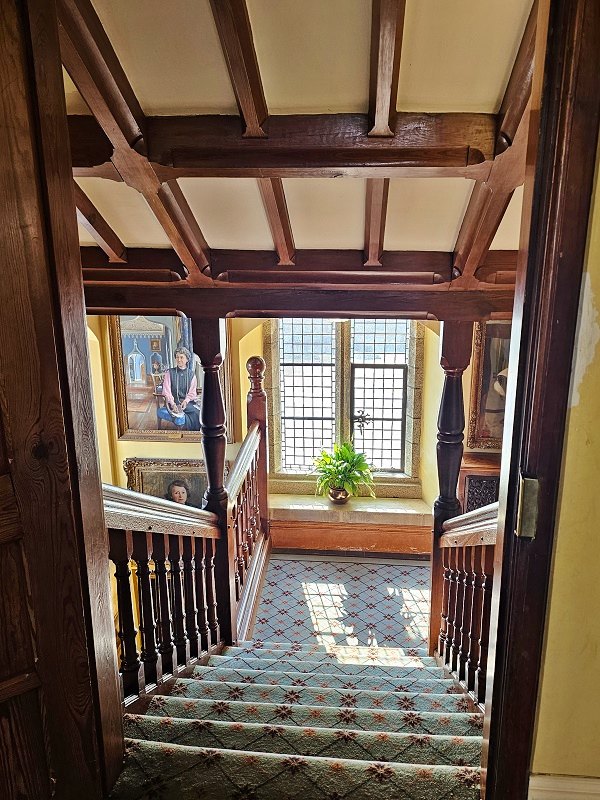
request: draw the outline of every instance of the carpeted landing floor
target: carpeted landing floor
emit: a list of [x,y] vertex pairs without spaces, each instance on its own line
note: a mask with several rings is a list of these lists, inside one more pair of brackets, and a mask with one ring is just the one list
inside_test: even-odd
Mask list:
[[[382,573],[372,561],[307,562],[277,557],[272,560],[256,627],[263,632],[269,624],[284,632],[279,642],[261,639],[225,649],[186,679],[178,679],[170,695],[153,696],[144,715],[125,715],[127,750],[124,770],[110,798],[117,800],[351,800],[474,800],[480,796],[481,715],[422,650],[427,599],[427,567],[385,563]],[[393,633],[396,646],[379,646]],[[365,579],[372,588],[361,593],[358,588]],[[364,619],[364,611],[377,611]]]

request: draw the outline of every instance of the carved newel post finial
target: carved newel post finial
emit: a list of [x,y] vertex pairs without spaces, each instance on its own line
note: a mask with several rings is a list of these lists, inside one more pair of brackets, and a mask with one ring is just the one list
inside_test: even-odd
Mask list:
[[246,366],[250,383],[250,389],[247,396],[247,415],[248,427],[254,422],[258,422],[261,435],[258,454],[258,461],[257,474],[261,528],[265,535],[268,531],[268,480],[267,415],[267,396],[264,388],[265,362],[260,356],[254,356],[248,359]]

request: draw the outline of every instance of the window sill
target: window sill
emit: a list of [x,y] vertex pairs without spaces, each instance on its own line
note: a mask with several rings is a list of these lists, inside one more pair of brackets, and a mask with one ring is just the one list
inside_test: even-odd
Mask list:
[[272,521],[340,523],[352,525],[384,525],[422,527],[431,528],[433,520],[431,509],[422,499],[378,498],[362,497],[350,498],[347,504],[340,506],[333,505],[326,497],[305,496],[288,494],[269,494],[269,516]]

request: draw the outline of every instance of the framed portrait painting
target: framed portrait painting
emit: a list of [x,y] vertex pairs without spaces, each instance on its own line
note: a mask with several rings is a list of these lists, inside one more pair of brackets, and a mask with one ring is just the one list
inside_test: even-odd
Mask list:
[[[127,477],[127,488],[131,490],[201,508],[203,496],[207,486],[205,465],[204,460],[176,459],[128,458],[122,463]],[[229,471],[229,462],[225,462],[225,477]]]
[[467,444],[468,448],[497,450],[501,450],[504,419],[511,327],[510,321],[492,321],[475,324],[473,356],[473,367],[471,387],[471,403]]
[[[204,374],[198,357],[193,353],[191,320],[183,316],[120,315],[109,317],[109,328],[112,366],[115,394],[118,435],[120,439],[200,441],[200,407]],[[227,395],[226,388],[229,384],[230,367],[228,355],[221,373],[224,402]],[[232,432],[231,405],[226,402],[228,434]]]

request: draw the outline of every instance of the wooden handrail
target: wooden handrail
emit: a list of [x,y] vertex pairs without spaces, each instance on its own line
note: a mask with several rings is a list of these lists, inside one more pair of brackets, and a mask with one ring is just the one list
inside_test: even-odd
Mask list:
[[250,426],[226,481],[225,487],[227,491],[229,505],[233,505],[242,488],[245,479],[249,471],[260,444],[261,434],[259,424],[256,420]]
[[439,548],[458,547],[471,547],[495,544],[498,519],[498,501],[481,508],[453,518],[443,523],[439,544]]
[[216,539],[220,537],[217,515],[193,507],[177,504],[167,500],[105,484],[103,484],[104,513],[107,527],[114,529],[131,530]]

